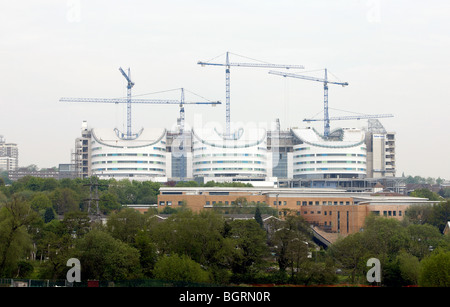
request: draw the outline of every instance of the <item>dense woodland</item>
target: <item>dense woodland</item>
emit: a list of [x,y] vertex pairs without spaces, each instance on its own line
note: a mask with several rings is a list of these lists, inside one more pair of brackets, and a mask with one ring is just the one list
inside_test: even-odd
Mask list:
[[[329,248],[320,247],[314,242],[309,226],[300,215],[288,215],[284,221],[274,219],[263,225],[260,214],[271,212],[269,207],[253,205],[241,200],[239,206],[231,203],[229,212],[251,212],[255,218],[251,220],[228,220],[222,213],[211,210],[194,213],[184,206],[176,209],[166,209],[170,216],[167,220],[159,220],[152,210],[144,214],[123,206],[127,204],[155,204],[161,184],[152,182],[79,179],[45,179],[33,177],[25,177],[8,185],[0,179],[0,278],[23,278],[43,280],[65,280],[68,269],[67,260],[74,257],[81,261],[81,280],[122,281],[153,280],[168,280],[221,285],[240,284],[296,284],[305,285],[368,284],[366,274],[370,267],[366,265],[369,258],[378,258],[381,262],[381,286],[450,286],[450,235],[443,235],[445,224],[450,218],[450,202],[445,191],[440,195],[424,189],[415,191],[412,195],[440,199],[440,205],[430,206],[410,207],[403,222],[383,217],[369,216],[363,231],[340,239]],[[93,222],[86,212],[96,195],[92,189],[91,182],[98,182],[99,211],[106,217],[106,223]],[[196,182],[186,182],[184,186],[197,186]],[[218,185],[211,182],[208,186]]]

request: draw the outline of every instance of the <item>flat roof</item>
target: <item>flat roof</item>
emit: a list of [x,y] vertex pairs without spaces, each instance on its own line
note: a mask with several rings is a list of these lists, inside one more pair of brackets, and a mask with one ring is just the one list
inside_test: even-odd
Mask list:
[[429,200],[426,198],[415,197],[400,195],[375,195],[371,192],[349,192],[343,189],[323,188],[276,188],[254,187],[160,187],[160,194],[164,194],[166,192],[177,192],[186,193],[186,195],[202,195],[199,193],[212,192],[247,193],[252,196],[259,195],[265,195],[271,197],[300,197],[305,196],[314,198],[315,197],[345,197],[352,198],[360,204],[409,204],[416,203],[420,204],[427,203],[433,204],[438,202]]

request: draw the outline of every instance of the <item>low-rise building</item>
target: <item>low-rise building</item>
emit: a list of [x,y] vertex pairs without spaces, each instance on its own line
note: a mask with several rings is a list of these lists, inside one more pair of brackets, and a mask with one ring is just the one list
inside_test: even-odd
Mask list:
[[216,208],[238,207],[264,205],[269,206],[276,210],[278,217],[282,218],[290,214],[299,215],[312,225],[327,233],[351,234],[362,230],[367,216],[373,214],[400,219],[404,217],[409,206],[415,204],[432,204],[428,199],[394,194],[354,193],[342,190],[334,189],[302,188],[262,188],[194,187],[161,187],[157,206],[160,211],[169,206],[173,208],[186,206],[195,212],[202,210],[212,210]]

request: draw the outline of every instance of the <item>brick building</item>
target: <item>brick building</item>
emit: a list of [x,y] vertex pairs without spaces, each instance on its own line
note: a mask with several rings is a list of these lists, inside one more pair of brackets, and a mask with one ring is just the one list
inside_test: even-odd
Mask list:
[[390,195],[363,193],[353,193],[335,189],[281,188],[231,188],[215,187],[185,188],[161,187],[157,205],[159,211],[168,206],[174,208],[184,205],[196,212],[220,207],[225,208],[233,206],[253,206],[264,204],[276,209],[277,215],[281,218],[289,214],[301,215],[312,225],[327,233],[336,233],[344,235],[360,231],[364,225],[365,218],[371,213],[401,220],[410,205],[433,203],[426,199],[399,195]]

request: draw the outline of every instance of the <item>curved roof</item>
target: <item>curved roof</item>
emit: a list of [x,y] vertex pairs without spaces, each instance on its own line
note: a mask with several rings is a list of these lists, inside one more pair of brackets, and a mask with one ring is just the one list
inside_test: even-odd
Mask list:
[[319,147],[336,148],[346,148],[353,147],[364,144],[365,140],[365,135],[364,131],[357,129],[340,129],[334,133],[337,137],[334,137],[329,139],[325,139],[314,129],[306,128],[308,129],[292,129],[293,134],[300,140],[304,143]]
[[163,139],[166,134],[166,129],[159,128],[147,129],[142,129],[137,135],[134,139],[124,139],[120,137],[120,134],[117,129],[101,128],[96,129],[92,129],[91,133],[96,142],[106,146],[120,148],[134,148],[150,146],[155,144]]
[[192,132],[194,137],[203,144],[208,145],[213,147],[226,148],[244,148],[258,145],[265,141],[267,136],[266,130],[261,128],[257,128],[247,129],[241,128],[237,130],[229,137],[227,137],[223,134],[218,131],[214,128],[203,128],[201,129],[193,129]]

